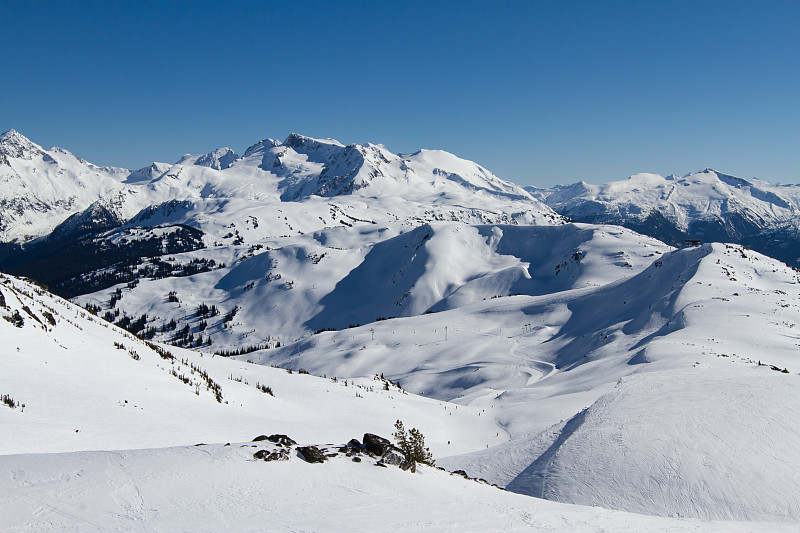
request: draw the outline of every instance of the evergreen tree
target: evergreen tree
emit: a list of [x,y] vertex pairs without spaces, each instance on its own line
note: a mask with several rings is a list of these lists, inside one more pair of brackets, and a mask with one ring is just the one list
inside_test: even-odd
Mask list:
[[430,466],[434,466],[434,460],[429,448],[425,446],[424,437],[418,429],[413,428],[407,433],[402,422],[398,419],[395,424],[396,431],[393,435],[399,447],[404,453],[408,457],[419,463],[425,464]]

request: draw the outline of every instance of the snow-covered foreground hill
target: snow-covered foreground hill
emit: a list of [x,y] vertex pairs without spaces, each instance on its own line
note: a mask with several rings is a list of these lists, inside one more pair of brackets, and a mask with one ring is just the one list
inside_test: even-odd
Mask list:
[[[378,377],[346,380],[317,377],[176,348],[147,344],[27,282],[1,275],[0,384],[8,401],[0,407],[3,436],[0,442],[0,528],[6,531],[254,531],[401,531],[414,530],[437,531],[791,531],[791,526],[762,523],[706,522],[644,516],[533,499],[419,464],[416,474],[391,466],[380,468],[366,452],[331,457],[320,465],[302,460],[299,449],[263,441],[251,442],[255,435],[284,432],[302,444],[315,444],[334,453],[348,440],[370,430],[389,436],[395,418],[422,429],[435,456],[475,451],[505,440],[505,433],[482,407],[455,404],[408,394]],[[255,456],[260,449],[276,450],[282,459],[265,462]],[[273,394],[263,393],[259,385],[269,386]]]
[[[479,410],[462,408],[453,414],[439,401],[406,394],[394,388],[384,391],[384,382],[369,376],[347,382],[304,375],[169,346],[160,349],[29,283],[0,274],[1,312],[5,320],[0,320],[2,393],[25,407],[0,410],[5,437],[0,442],[0,453],[29,453],[173,446],[187,443],[244,440],[265,432],[290,434],[297,440],[328,438],[345,442],[360,432],[390,435],[398,417],[428,436],[431,449],[440,456],[451,450],[464,451],[485,447],[498,428],[490,418],[481,419],[479,427],[471,423]],[[263,392],[259,386],[270,387],[272,395]]]
[[233,443],[134,451],[0,456],[0,491],[0,526],[7,532],[51,531],[152,531],[175,532],[372,531],[489,532],[511,531],[586,532],[712,532],[729,533],[794,531],[794,525],[667,519],[550,502],[508,492],[424,466],[414,474],[395,468],[378,468],[371,462],[355,463],[341,455],[322,464],[309,464],[296,457],[280,462],[254,461],[252,444]]

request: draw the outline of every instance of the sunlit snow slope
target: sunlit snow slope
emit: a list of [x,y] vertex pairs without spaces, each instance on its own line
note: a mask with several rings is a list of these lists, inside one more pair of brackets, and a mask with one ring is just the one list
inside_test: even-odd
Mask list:
[[[413,396],[380,379],[332,380],[180,349],[146,344],[30,283],[4,275],[0,277],[0,336],[0,385],[8,402],[0,406],[0,493],[0,527],[5,531],[245,531],[312,530],[535,531],[791,531],[793,526],[763,523],[705,522],[654,517],[549,502],[515,494],[422,465],[413,474],[395,467],[379,468],[368,458],[356,463],[341,453],[322,464],[309,464],[292,451],[282,460],[264,462],[253,455],[258,449],[282,449],[267,442],[250,442],[254,435],[277,432],[332,450],[368,429],[388,435],[394,418],[422,428],[436,456],[484,449],[501,429],[483,407],[460,405]],[[274,396],[256,388],[269,383]]]
[[468,456],[446,458],[442,463],[499,483],[515,491],[559,500],[660,515],[798,521],[800,505],[800,453],[798,350],[800,335],[794,330],[800,318],[798,273],[784,264],[738,246],[715,244],[669,252],[635,275],[596,288],[588,287],[539,296],[519,296],[481,301],[453,310],[313,336],[296,344],[243,356],[251,360],[343,376],[381,371],[411,391],[484,409],[481,415],[495,417],[512,441]]

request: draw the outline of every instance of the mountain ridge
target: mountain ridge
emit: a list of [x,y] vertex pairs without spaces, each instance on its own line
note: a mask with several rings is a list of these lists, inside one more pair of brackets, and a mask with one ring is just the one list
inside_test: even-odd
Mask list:
[[672,176],[665,178],[655,174],[636,174],[624,180],[595,185],[579,182],[575,184],[550,188],[527,187],[531,194],[563,215],[578,222],[618,224],[660,239],[669,244],[680,244],[687,239],[706,241],[741,243],[795,266],[800,266],[800,255],[789,248],[800,249],[797,228],[800,228],[800,185],[775,185],[758,179],[746,180],[707,168],[681,177]]
[[[23,243],[47,234],[67,218],[112,194],[121,193],[124,200],[120,212],[128,219],[143,209],[174,200],[228,198],[277,202],[306,202],[325,197],[337,202],[352,197],[372,211],[362,199],[371,197],[396,198],[411,202],[404,206],[398,201],[386,200],[391,204],[377,208],[385,219],[388,206],[389,218],[411,219],[426,218],[432,220],[445,215],[431,213],[428,204],[437,204],[436,211],[461,211],[467,216],[470,210],[529,213],[528,219],[542,222],[559,218],[547,207],[534,200],[520,187],[501,180],[482,167],[442,151],[421,151],[401,157],[388,151],[381,145],[344,145],[332,139],[315,139],[292,133],[282,142],[266,139],[249,147],[241,157],[228,147],[204,154],[183,156],[174,164],[155,163],[134,171],[112,167],[99,167],[59,149],[45,151],[14,130],[4,133],[0,177],[8,184],[0,195],[0,237],[3,242]],[[356,218],[374,220],[374,215]]]

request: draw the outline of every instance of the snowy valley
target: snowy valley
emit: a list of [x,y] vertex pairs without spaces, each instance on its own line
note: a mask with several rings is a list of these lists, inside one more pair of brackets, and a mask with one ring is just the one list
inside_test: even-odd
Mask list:
[[[791,233],[797,226],[800,190],[703,171],[683,178],[640,175],[616,184],[526,190],[450,153],[433,150],[394,155],[381,145],[350,145],[292,134],[285,141],[261,140],[239,155],[227,148],[133,171],[93,165],[61,149],[45,150],[13,130],[0,137],[0,267],[0,393],[8,398],[0,408],[1,527],[5,530],[224,530],[635,531],[793,531],[800,519],[800,280]],[[366,447],[366,433],[392,438],[397,419],[423,433],[437,466],[416,465],[414,474]],[[310,461],[302,448],[312,446],[330,455],[320,465]],[[734,242],[774,244],[776,258]],[[259,435],[288,435],[295,444],[252,441]],[[689,237],[704,240],[699,246],[675,247]]]

